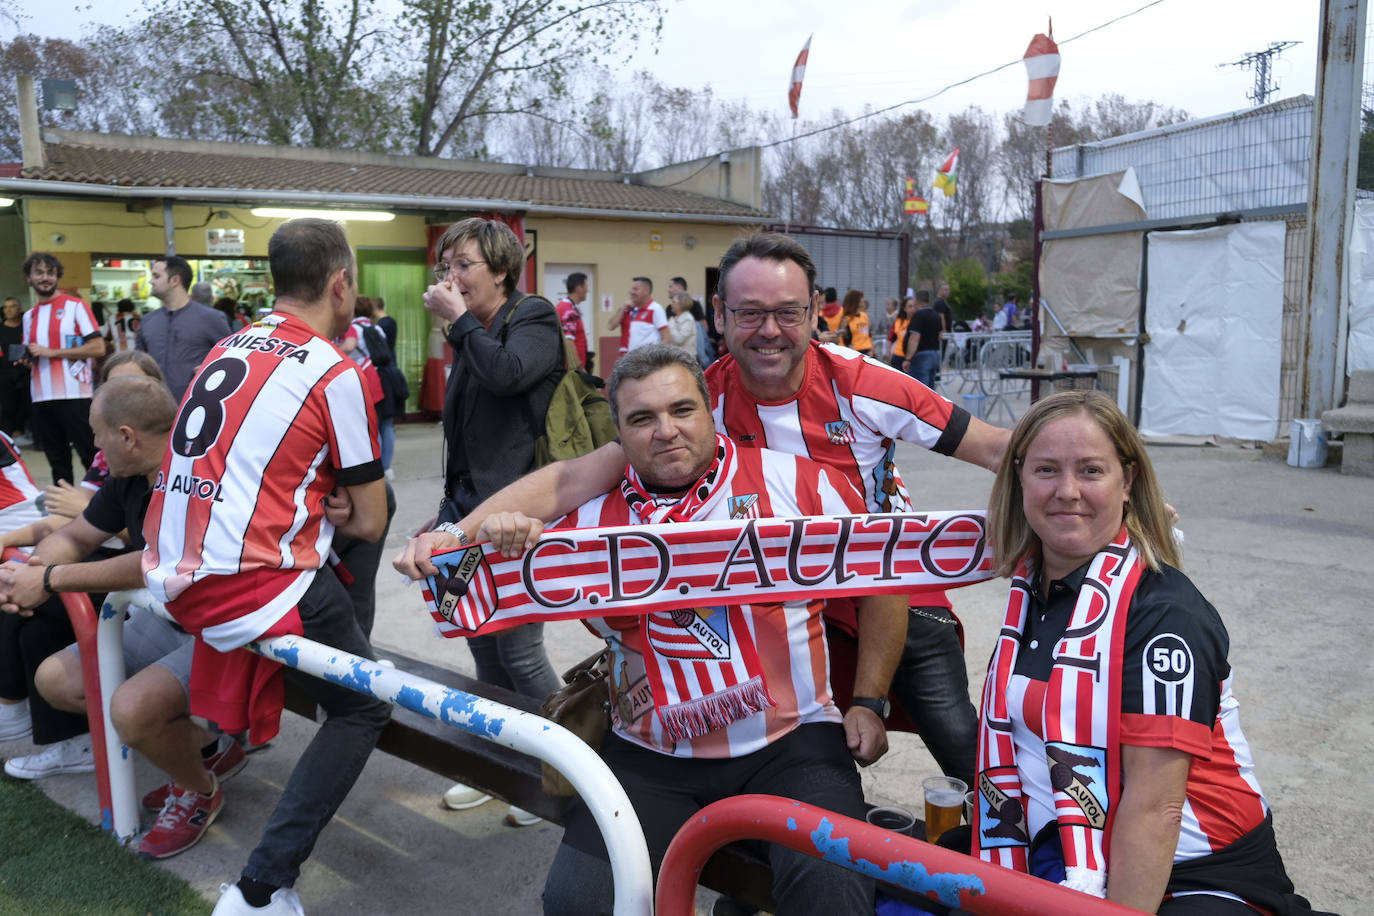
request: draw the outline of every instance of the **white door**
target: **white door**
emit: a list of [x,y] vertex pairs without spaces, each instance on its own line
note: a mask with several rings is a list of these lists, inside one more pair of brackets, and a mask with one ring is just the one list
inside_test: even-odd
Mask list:
[[575,272],[581,272],[587,275],[588,293],[586,298],[579,306],[588,347],[591,352],[595,352],[596,347],[595,324],[593,312],[593,305],[596,299],[595,290],[594,268],[590,265],[549,263],[544,265],[543,283],[541,289],[541,295],[555,303],[566,296],[566,277]]
[[1212,229],[1149,233],[1145,328],[1149,336],[1144,352],[1144,379],[1140,428],[1145,435],[1212,435],[1266,441],[1276,438],[1280,388],[1285,223],[1275,221],[1237,224]]

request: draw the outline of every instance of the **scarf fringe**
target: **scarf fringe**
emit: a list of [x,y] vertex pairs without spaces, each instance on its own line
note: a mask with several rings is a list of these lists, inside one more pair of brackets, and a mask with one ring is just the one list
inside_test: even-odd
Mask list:
[[1066,876],[1061,885],[1070,889],[1105,899],[1106,895],[1106,873],[1087,868],[1075,866],[1066,866],[1065,870]]
[[748,680],[727,689],[672,705],[658,707],[657,711],[666,735],[675,742],[686,741],[725,727],[731,723],[776,705],[765,688],[762,677],[756,675]]

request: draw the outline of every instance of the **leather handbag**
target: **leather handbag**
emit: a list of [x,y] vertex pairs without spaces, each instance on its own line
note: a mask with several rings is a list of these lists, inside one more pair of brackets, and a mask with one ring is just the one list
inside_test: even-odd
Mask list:
[[[572,732],[595,750],[599,750],[602,741],[610,728],[609,667],[607,650],[602,650],[579,663],[561,676],[567,685],[551,693],[541,706],[541,715]],[[542,762],[542,789],[550,796],[569,797],[578,794],[565,776],[547,762]]]

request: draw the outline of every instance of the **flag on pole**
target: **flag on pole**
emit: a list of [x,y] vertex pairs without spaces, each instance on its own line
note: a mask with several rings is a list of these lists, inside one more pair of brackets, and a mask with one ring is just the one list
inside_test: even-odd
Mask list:
[[791,76],[788,94],[788,101],[792,116],[795,120],[799,114],[798,110],[803,81],[809,54],[809,47],[812,36],[809,36],[804,46],[795,61]]
[[960,148],[956,148],[947,158],[937,172],[933,187],[942,191],[947,196],[953,196],[957,189],[957,167]]
[[1053,106],[1053,96],[1061,61],[1058,48],[1052,37],[1052,20],[1047,34],[1035,34],[1022,58],[1030,81],[1023,113],[1025,123],[1032,126],[1047,126],[1051,121]]
[[904,211],[908,214],[923,214],[928,212],[929,208],[929,202],[923,198],[916,196],[907,196],[904,202]]

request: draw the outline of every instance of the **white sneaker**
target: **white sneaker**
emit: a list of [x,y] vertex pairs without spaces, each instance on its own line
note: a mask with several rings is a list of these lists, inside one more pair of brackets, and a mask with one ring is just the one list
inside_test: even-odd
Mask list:
[[393,469],[387,468],[384,472],[384,476],[386,480],[390,481],[394,481],[395,477]]
[[9,741],[29,736],[32,732],[32,728],[27,699],[13,704],[0,704],[0,741]]
[[504,819],[507,826],[517,827],[530,826],[541,822],[542,818],[514,805],[511,805]]
[[477,807],[490,800],[492,796],[465,784],[458,783],[445,792],[442,798],[443,806],[451,810],[465,810]]
[[211,916],[305,916],[298,894],[291,888],[280,888],[272,894],[268,905],[259,908],[249,905],[236,884],[221,884],[221,896]]
[[23,779],[37,779],[59,774],[94,772],[95,768],[89,735],[81,735],[52,744],[35,754],[6,760],[4,771],[12,777]]

